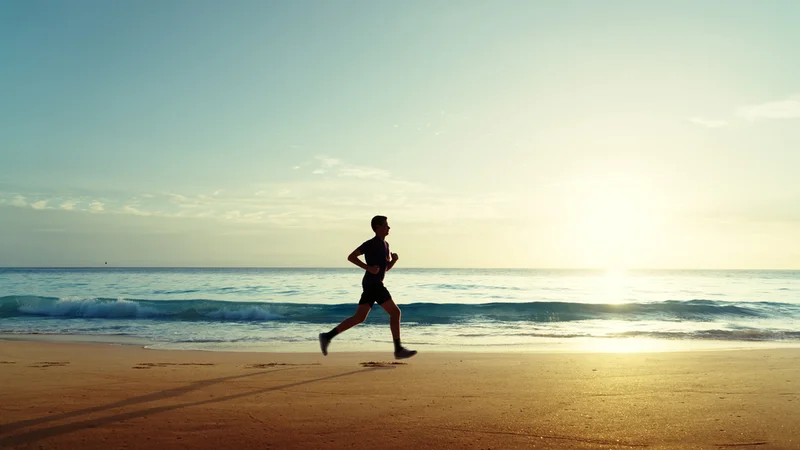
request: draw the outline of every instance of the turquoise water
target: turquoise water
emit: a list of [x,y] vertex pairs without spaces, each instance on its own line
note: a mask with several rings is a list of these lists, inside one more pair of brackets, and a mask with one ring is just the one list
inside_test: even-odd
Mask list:
[[[386,284],[403,311],[403,343],[424,350],[514,351],[563,350],[622,351],[800,345],[800,271],[664,271],[618,272],[551,270],[395,269],[387,275]],[[291,351],[317,351],[316,334],[328,330],[354,312],[361,291],[359,269],[100,269],[0,269],[0,333],[22,336],[87,337],[101,338],[107,342],[140,342],[154,348],[220,350]],[[387,316],[377,305],[365,323],[337,337],[330,351],[377,350],[392,348]]]

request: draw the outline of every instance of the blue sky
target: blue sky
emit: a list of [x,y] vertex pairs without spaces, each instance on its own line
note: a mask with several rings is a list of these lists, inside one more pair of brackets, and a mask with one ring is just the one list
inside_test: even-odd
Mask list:
[[800,166],[800,69],[795,53],[800,40],[800,4],[792,1],[628,1],[298,2],[228,1],[101,2],[10,1],[0,4],[0,209],[0,266],[37,265],[258,266],[343,266],[345,256],[370,234],[368,222],[373,214],[388,214],[393,230],[389,240],[409,267],[800,268],[800,188],[795,169]]

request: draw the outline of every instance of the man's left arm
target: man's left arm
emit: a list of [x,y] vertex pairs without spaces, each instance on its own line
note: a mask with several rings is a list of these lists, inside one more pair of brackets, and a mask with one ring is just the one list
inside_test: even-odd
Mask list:
[[397,254],[398,253],[391,253],[391,260],[388,262],[386,270],[387,271],[391,270],[399,258]]

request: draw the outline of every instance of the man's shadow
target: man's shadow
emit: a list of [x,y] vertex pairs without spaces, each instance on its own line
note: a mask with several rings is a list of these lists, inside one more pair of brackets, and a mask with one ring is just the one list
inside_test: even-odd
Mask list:
[[281,370],[264,371],[224,377],[213,379],[203,380],[181,387],[165,390],[131,398],[108,404],[52,415],[5,424],[0,425],[0,432],[7,433],[17,429],[52,421],[55,421],[106,410],[174,397],[219,383],[231,380],[288,370],[289,369],[279,369]]
[[[89,419],[62,425],[39,429],[0,439],[0,447],[27,444],[43,439],[80,430],[86,428],[91,428],[140,417],[172,410],[226,401],[259,394],[313,383],[381,369],[375,368],[365,368],[359,370],[298,382],[194,402],[156,407],[114,415],[96,419]],[[11,423],[0,427],[0,432],[4,433],[21,428],[41,423],[74,417],[110,409],[174,397],[224,381],[290,370],[291,368],[245,374],[200,381],[183,387],[170,389],[109,404],[50,416]]]

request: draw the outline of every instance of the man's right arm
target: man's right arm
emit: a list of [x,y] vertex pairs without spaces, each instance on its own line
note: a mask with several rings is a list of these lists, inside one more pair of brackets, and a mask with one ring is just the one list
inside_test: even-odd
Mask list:
[[359,249],[355,249],[346,259],[360,268],[373,274],[379,273],[380,269],[378,266],[370,266],[362,262],[358,257],[363,254]]
[[359,259],[359,256],[363,254],[362,253],[359,249],[355,249],[347,258],[348,260],[349,261],[364,270],[368,270],[368,266]]

